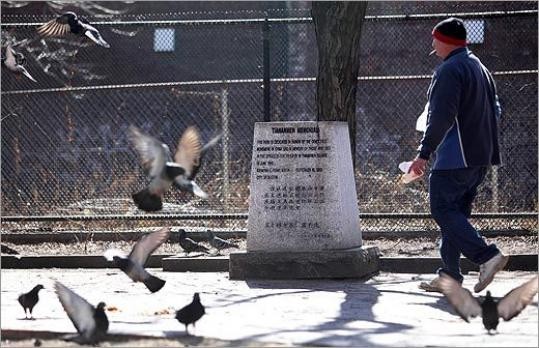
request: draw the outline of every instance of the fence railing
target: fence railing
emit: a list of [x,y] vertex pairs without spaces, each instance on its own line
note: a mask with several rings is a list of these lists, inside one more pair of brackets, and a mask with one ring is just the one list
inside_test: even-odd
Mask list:
[[[266,120],[314,120],[317,60],[314,32],[310,17],[292,18],[257,18],[221,20],[157,20],[103,21],[93,22],[112,47],[108,50],[77,38],[40,39],[35,33],[36,26],[44,22],[22,21],[1,24],[3,45],[10,42],[26,56],[28,69],[38,82],[34,83],[2,71],[1,113],[2,151],[2,215],[19,217],[42,216],[141,216],[131,201],[131,194],[147,183],[137,158],[126,136],[126,128],[133,123],[173,147],[183,130],[190,125],[197,125],[205,142],[221,130],[225,134],[222,141],[206,157],[197,180],[211,196],[208,200],[195,199],[175,191],[167,192],[163,214],[246,214],[248,207],[250,164],[254,123]],[[415,121],[426,101],[426,91],[437,59],[429,56],[431,27],[442,18],[452,14],[368,15],[363,32],[357,101],[356,179],[360,214],[405,214],[428,214],[427,185],[422,182],[403,187],[397,183],[399,162],[413,157],[421,134],[415,131]],[[506,216],[506,220],[496,219],[496,226],[512,226],[511,219],[532,218],[537,211],[537,4],[531,8],[473,12],[459,13],[467,22],[471,48],[494,73],[504,112],[500,131],[504,165],[490,171],[476,201],[475,212]],[[385,219],[388,229],[394,228],[393,219]],[[406,222],[401,222],[397,228],[406,229]]]

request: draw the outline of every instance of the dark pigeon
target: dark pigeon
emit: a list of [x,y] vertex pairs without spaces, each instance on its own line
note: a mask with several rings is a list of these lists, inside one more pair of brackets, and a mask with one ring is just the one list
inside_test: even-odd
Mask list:
[[108,330],[109,322],[105,310],[105,302],[99,302],[96,308],[84,299],[56,280],[54,285],[57,295],[64,309],[78,332],[78,335],[66,337],[65,340],[74,341],[80,344],[96,344],[104,339]]
[[17,76],[23,75],[34,82],[37,82],[30,74],[27,70],[23,65],[25,64],[26,60],[22,54],[23,53],[18,53],[14,51],[11,45],[7,45],[5,52],[5,56],[1,58],[2,66],[6,68]]
[[85,36],[97,44],[104,47],[109,48],[110,46],[102,37],[98,30],[89,23],[89,21],[82,17],[78,16],[73,12],[67,12],[40,26],[37,30],[40,35],[45,36],[64,36],[70,33],[84,37]]
[[144,265],[151,254],[163,243],[169,238],[171,228],[165,227],[159,230],[143,236],[141,238],[134,246],[130,254],[126,257],[117,252],[116,250],[110,249],[106,251],[104,256],[109,260],[113,260],[117,266],[135,282],[142,282],[153,293],[158,291],[164,286],[165,281],[153,276],[144,269]]
[[186,231],[182,229],[180,230],[179,239],[179,243],[183,250],[188,253],[193,252],[198,252],[209,253],[209,249],[202,245],[196,242],[190,238],[186,237]]
[[6,245],[2,244],[1,245],[1,253],[14,255],[18,255],[19,253],[15,250]]
[[195,327],[195,323],[205,314],[205,307],[201,304],[200,299],[199,293],[195,293],[192,302],[184,307],[177,311],[175,318],[181,323],[185,325],[185,329],[187,334],[189,334],[188,329],[188,325],[191,324]]
[[223,249],[232,248],[239,248],[239,246],[238,245],[234,243],[220,238],[214,235],[214,234],[211,230],[207,230],[206,233],[207,239],[209,243],[211,246],[219,251]]
[[[39,300],[39,295],[38,297],[39,290],[44,289],[44,285],[38,284],[40,285],[37,285],[31,290],[28,293],[22,294],[18,297],[18,301],[21,305],[23,308],[25,312],[25,319],[33,319],[32,312],[34,307],[37,303]],[[31,317],[28,317],[27,313],[27,309],[28,311]]]
[[496,330],[501,316],[507,322],[519,314],[532,300],[538,290],[539,276],[535,277],[507,293],[504,297],[499,300],[495,300],[491,295],[490,291],[487,291],[486,295],[482,301],[473,297],[472,293],[468,290],[462,287],[461,284],[449,276],[442,274],[440,277],[440,286],[444,294],[461,318],[469,323],[469,318],[473,318],[481,315],[483,324],[490,335],[491,330]]

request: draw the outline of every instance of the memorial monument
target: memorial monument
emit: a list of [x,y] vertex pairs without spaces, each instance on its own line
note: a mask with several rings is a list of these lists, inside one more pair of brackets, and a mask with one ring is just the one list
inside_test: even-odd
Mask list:
[[377,247],[363,247],[359,218],[359,214],[347,123],[336,121],[300,121],[296,122],[260,122],[255,124],[250,187],[250,200],[247,239],[247,252],[230,254],[229,267],[230,279],[264,278],[273,279],[318,278],[360,278],[379,272],[379,256]]

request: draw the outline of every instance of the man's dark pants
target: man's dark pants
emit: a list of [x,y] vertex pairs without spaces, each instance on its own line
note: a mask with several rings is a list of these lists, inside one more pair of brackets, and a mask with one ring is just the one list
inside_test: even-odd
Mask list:
[[482,264],[500,252],[494,244],[487,245],[477,231],[468,221],[472,208],[472,204],[477,194],[477,189],[486,176],[487,167],[471,167],[462,169],[440,170],[432,170],[429,179],[429,193],[431,213],[434,219],[441,229],[442,237],[440,250],[443,266],[438,272],[444,272],[461,283],[463,279],[460,269],[460,255],[463,255],[476,264]]

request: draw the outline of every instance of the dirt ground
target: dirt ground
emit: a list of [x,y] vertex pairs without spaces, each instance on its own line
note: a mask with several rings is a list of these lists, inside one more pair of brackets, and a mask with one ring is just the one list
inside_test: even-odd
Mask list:
[[[2,243],[26,256],[51,255],[102,255],[105,250],[112,248],[123,250],[127,253],[131,250],[133,242],[118,242],[90,241],[85,243],[51,243],[29,244],[19,245],[11,243]],[[439,242],[439,238],[426,238],[406,239],[400,238],[388,239],[382,238],[373,240],[365,240],[363,245],[372,246],[378,246],[382,257],[399,257],[413,256],[434,257],[439,256],[438,248]],[[537,253],[538,249],[538,235],[533,236],[522,236],[500,237],[490,238],[486,239],[487,243],[494,243],[506,254],[524,254]],[[178,254],[183,252],[178,243],[164,243],[160,248],[155,251],[155,254]],[[246,246],[246,239],[237,239],[232,241],[238,244],[240,250],[245,250]],[[221,251],[219,255],[228,255],[231,251],[235,251],[238,249],[226,249]],[[206,242],[200,242],[204,245],[211,249],[211,248]],[[217,250],[211,250],[212,254],[217,255]]]

